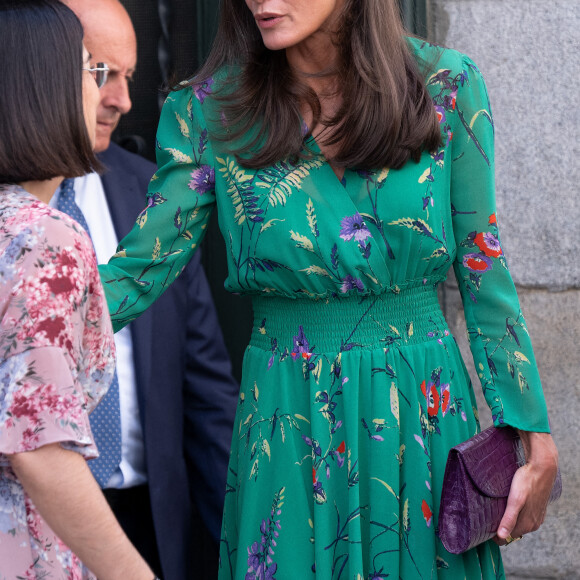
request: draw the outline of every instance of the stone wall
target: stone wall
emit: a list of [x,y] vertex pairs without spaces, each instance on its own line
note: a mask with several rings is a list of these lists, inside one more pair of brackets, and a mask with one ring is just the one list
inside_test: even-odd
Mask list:
[[[532,338],[549,408],[553,435],[559,448],[564,490],[561,500],[550,507],[545,523],[539,531],[502,550],[508,579],[580,579],[580,469],[579,465],[580,415],[580,258],[578,239],[580,228],[580,65],[580,1],[574,0],[429,0],[429,40],[467,53],[478,65],[486,80],[494,114],[496,133],[496,168],[498,212],[502,241]],[[449,280],[442,293],[446,315],[467,361],[471,361],[460,300],[454,280]],[[480,405],[483,427],[492,423],[481,396]],[[472,379],[477,383],[471,364]]]

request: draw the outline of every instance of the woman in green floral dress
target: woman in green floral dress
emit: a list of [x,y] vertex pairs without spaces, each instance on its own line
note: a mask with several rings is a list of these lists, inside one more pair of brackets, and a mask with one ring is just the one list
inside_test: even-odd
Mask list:
[[[115,326],[121,328],[154,301],[180,272],[200,243],[211,212],[216,208],[227,248],[229,291],[252,295],[256,322],[246,353],[230,462],[221,545],[220,574],[221,579],[487,579],[504,577],[498,545],[537,528],[542,519],[558,463],[531,344],[499,239],[494,196],[493,124],[484,82],[475,64],[462,54],[403,37],[395,0],[246,0],[223,1],[221,22],[212,57],[198,76],[168,96],[159,126],[157,148],[159,170],[151,182],[147,206],[102,274]],[[460,286],[475,364],[496,426],[511,425],[521,430],[529,461],[518,473],[497,538],[459,556],[447,553],[437,536],[437,520],[445,462],[450,447],[472,436],[478,429],[476,402],[466,369],[439,307],[436,290],[452,265]]]

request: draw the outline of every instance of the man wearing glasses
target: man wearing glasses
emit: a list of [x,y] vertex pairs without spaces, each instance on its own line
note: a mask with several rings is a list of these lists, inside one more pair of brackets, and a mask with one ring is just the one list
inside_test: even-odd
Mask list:
[[[114,435],[113,420],[105,419],[106,430],[100,443],[92,417],[91,422],[102,455],[107,456],[109,443],[120,443],[120,462],[104,459],[112,469],[111,475],[93,466],[93,471],[125,532],[158,574],[166,580],[214,578],[217,574],[217,543],[219,539],[227,466],[238,388],[233,378],[205,275],[198,259],[191,263],[156,305],[116,335],[120,418],[120,437]],[[99,263],[106,262],[116,249],[117,241],[127,233],[146,203],[145,193],[156,166],[110,142],[121,117],[132,108],[128,87],[137,63],[137,43],[130,17],[119,0],[64,0],[80,19],[85,31],[85,45],[91,54],[91,71],[101,88],[101,99],[97,114],[97,135],[95,149],[107,170],[102,176],[93,174],[74,180],[74,198],[86,220]],[[191,529],[197,509],[209,533]],[[64,197],[62,189],[51,202],[59,208],[59,197]]]
[[110,69],[106,63],[97,63],[96,65],[81,69],[91,73],[95,79],[95,83],[96,82],[99,89],[103,87],[107,80],[109,71]]

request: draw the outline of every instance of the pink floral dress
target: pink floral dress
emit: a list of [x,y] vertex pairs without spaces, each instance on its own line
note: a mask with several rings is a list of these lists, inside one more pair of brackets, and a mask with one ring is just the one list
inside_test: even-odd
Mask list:
[[95,578],[54,533],[40,515],[13,472],[7,454],[29,451],[56,442],[89,458],[98,456],[91,432],[88,415],[106,391],[112,379],[115,361],[113,335],[90,239],[76,222],[15,185],[0,185],[0,579],[26,578],[59,579]]

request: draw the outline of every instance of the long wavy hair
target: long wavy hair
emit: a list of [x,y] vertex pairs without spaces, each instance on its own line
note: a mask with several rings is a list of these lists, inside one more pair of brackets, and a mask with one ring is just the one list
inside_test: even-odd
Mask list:
[[222,0],[218,30],[210,55],[200,71],[184,86],[193,85],[212,76],[220,69],[234,70],[236,76],[221,85],[215,97],[222,102],[227,134],[218,135],[218,139],[228,140],[240,164],[252,168],[264,167],[285,158],[299,157],[305,152],[301,108],[305,103],[313,113],[312,127],[321,122],[327,129],[321,142],[326,145],[336,145],[336,153],[330,161],[337,166],[361,169],[375,169],[381,167],[401,168],[409,159],[418,161],[423,151],[432,151],[441,145],[441,136],[432,102],[417,63],[410,51],[396,0],[346,0],[334,41],[338,49],[337,66],[317,76],[333,76],[340,80],[341,107],[330,118],[322,118],[320,101],[317,95],[289,66],[284,50],[272,51],[265,47],[253,16],[243,0]]

